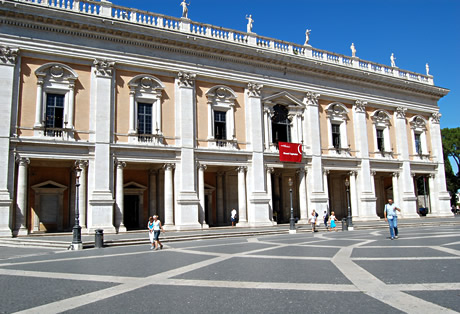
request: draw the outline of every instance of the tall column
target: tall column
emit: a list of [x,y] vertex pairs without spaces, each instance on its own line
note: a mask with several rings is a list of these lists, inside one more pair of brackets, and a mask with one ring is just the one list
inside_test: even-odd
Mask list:
[[[392,182],[393,196],[393,200],[395,204],[399,207],[401,206],[400,194],[399,181],[399,174],[398,172],[394,172],[393,174],[392,172]],[[401,212],[401,216],[404,217],[403,212]],[[388,200],[385,200],[385,204],[386,202]]]
[[28,165],[30,164],[30,160],[27,158],[18,158],[18,171],[16,205],[16,231],[18,236],[28,234],[27,225],[27,212],[28,190],[28,186],[27,182],[28,174]]
[[173,170],[176,166],[173,164],[165,164],[164,167],[164,206],[164,216],[165,214],[164,223],[164,227],[169,230],[174,229],[174,213],[173,190]]
[[196,74],[192,73],[181,72],[177,75],[175,87],[176,136],[179,138],[176,144],[180,145],[180,162],[177,167],[175,175],[178,181],[175,214],[175,223],[176,229],[201,229],[202,225],[198,222],[200,202],[197,187],[197,173],[195,157],[196,139],[196,109],[195,80]]
[[216,185],[217,185],[216,189],[217,207],[217,223],[221,226],[224,222],[224,205],[223,184],[223,178],[224,172],[217,172],[217,180]]
[[274,212],[276,212],[277,219],[276,220],[276,224],[278,221],[280,210],[280,174],[278,173],[276,173],[272,176],[274,176],[274,193],[273,206]]
[[88,182],[91,182],[89,194],[88,227],[88,231],[91,233],[98,229],[102,229],[108,233],[115,233],[114,220],[114,206],[113,189],[114,165],[110,147],[113,137],[113,128],[114,124],[112,120],[114,104],[114,78],[113,80],[115,62],[106,60],[94,60],[91,81],[91,118],[90,127],[95,130],[95,134],[91,135],[91,140],[95,141],[94,154],[94,159],[90,161]]
[[72,80],[69,85],[68,102],[67,113],[67,121],[64,121],[64,123],[67,123],[67,128],[73,131],[74,127],[74,123],[73,125],[74,120],[74,116],[75,108],[74,110],[75,104],[75,99],[74,92],[75,84],[74,80]]
[[358,204],[357,193],[357,189],[356,180],[357,172],[355,171],[351,171],[349,172],[350,190],[350,201],[352,214],[352,218],[355,219],[355,217],[359,217],[360,215]]
[[208,115],[208,140],[210,139],[214,139],[214,130],[213,128],[214,124],[214,120],[212,106],[212,101],[208,101],[207,107]]
[[399,107],[395,109],[394,117],[394,121],[396,133],[396,145],[400,160],[402,163],[402,170],[399,179],[399,186],[402,192],[400,199],[399,208],[401,208],[401,216],[407,218],[419,218],[417,211],[417,199],[415,194],[413,178],[411,172],[409,152],[409,144],[407,136],[406,113],[407,108]]
[[86,227],[87,229],[87,170],[88,162],[83,160],[78,160],[77,164],[81,171],[79,182],[80,183],[78,199],[79,211],[79,220],[82,231],[87,232]]
[[269,151],[270,146],[269,137],[269,115],[270,111],[268,108],[264,108],[263,112],[264,116],[264,146],[266,151]]
[[273,202],[272,183],[272,173],[274,172],[274,168],[270,167],[266,167],[267,192],[269,197],[269,219],[273,222]]
[[435,175],[433,174],[429,174],[428,177],[429,192],[429,196],[430,202],[425,206],[430,208],[430,213],[426,216],[440,216],[440,208],[436,202],[436,196],[438,193],[437,188],[435,184]]
[[135,93],[136,93],[134,88],[133,87],[130,91],[129,98],[129,127],[128,134],[131,135],[137,134],[136,128],[136,124],[135,122],[137,118],[136,116],[135,99]]
[[247,167],[239,167],[237,168],[238,174],[238,222],[236,226],[239,227],[246,227],[248,226],[247,215],[247,210],[246,187],[246,181],[245,176],[247,169]]
[[[297,222],[300,224],[308,224],[308,212],[307,201],[308,203],[307,196],[307,192],[306,188],[307,188],[306,184],[307,170],[304,166],[298,171],[299,179],[299,187],[300,209],[300,220]],[[319,212],[320,215],[323,212]]]
[[154,215],[158,215],[157,206],[157,175],[158,171],[153,169],[152,168],[149,172],[149,217]]
[[37,76],[37,86],[36,103],[35,120],[34,127],[37,128],[43,127],[43,90],[44,78],[39,76],[38,78]]
[[376,204],[377,199],[375,195],[375,186],[370,165],[369,152],[369,144],[367,132],[367,127],[366,110],[367,102],[360,100],[356,100],[353,109],[353,121],[355,145],[357,151],[356,156],[361,159],[361,166],[358,172],[357,181],[359,198],[358,203],[360,217],[356,217],[361,220],[377,220],[381,218],[377,215]]
[[329,198],[328,181],[328,176],[331,170],[323,169],[323,177],[324,189],[327,199],[328,199],[327,204],[327,211],[329,215],[330,213],[329,202]]
[[433,179],[432,177],[433,184],[432,186],[430,180],[430,188],[436,186],[436,192],[431,200],[431,205],[435,204],[437,216],[446,217],[452,216],[453,214],[450,207],[450,196],[447,191],[445,174],[444,159],[442,145],[442,140],[440,126],[440,122],[441,114],[437,113],[433,113],[430,119],[430,134],[432,151],[432,155],[437,163],[436,173]]
[[206,222],[205,209],[205,188],[204,177],[204,173],[208,166],[204,165],[199,165],[198,169],[199,169],[198,181],[199,181],[198,185],[199,191],[200,208],[199,215],[199,222],[202,226],[202,228],[209,228],[209,226]]
[[0,164],[0,237],[12,237],[13,221],[13,213],[14,173],[15,165],[14,152],[10,148],[10,135],[17,133],[15,129],[16,124],[14,116],[17,106],[19,71],[20,66],[17,66],[19,49],[13,49],[2,46],[0,50],[0,84],[1,88],[0,99],[0,160],[2,161]]
[[311,92],[307,92],[304,98],[304,102],[306,107],[304,116],[303,127],[308,136],[305,137],[306,154],[311,154],[311,165],[307,174],[308,203],[307,208],[312,208],[321,213],[328,209],[328,198],[327,183],[325,184],[322,171],[323,167],[322,161],[321,142],[321,135],[319,117],[319,100],[320,94]]
[[116,161],[116,201],[115,206],[116,210],[115,215],[115,227],[118,228],[118,232],[126,232],[127,230],[124,224],[124,184],[123,171],[126,166],[126,162]]
[[245,104],[247,140],[249,144],[247,148],[252,152],[251,163],[248,168],[247,174],[249,183],[248,190],[248,222],[250,226],[273,226],[269,218],[269,199],[266,187],[264,153],[264,138],[263,133],[264,127],[262,107],[261,99],[262,85],[252,83],[248,83],[245,93]]

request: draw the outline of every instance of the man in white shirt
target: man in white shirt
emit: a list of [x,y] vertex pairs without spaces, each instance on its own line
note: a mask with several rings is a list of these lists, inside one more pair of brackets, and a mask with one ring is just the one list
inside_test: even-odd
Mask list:
[[385,219],[389,224],[390,234],[391,240],[397,239],[398,237],[397,219],[397,215],[396,211],[397,211],[401,212],[400,208],[399,208],[394,204],[392,199],[388,199],[388,204],[385,205],[384,214]]
[[237,216],[237,212],[235,208],[233,208],[231,212],[231,217],[232,227],[234,226],[237,220],[236,218]]

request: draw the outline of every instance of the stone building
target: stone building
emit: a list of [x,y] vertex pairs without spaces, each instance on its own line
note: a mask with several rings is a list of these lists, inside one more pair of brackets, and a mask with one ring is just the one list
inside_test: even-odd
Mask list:
[[[149,215],[158,214],[168,229],[195,229],[228,224],[232,207],[238,210],[238,226],[266,226],[287,222],[290,216],[290,192],[292,188],[294,215],[305,224],[311,211],[334,211],[339,218],[347,216],[348,203],[354,220],[374,220],[382,217],[385,200],[391,196],[402,209],[402,218],[418,217],[420,181],[430,216],[451,216],[445,180],[437,101],[449,91],[435,86],[431,75],[424,75],[314,48],[307,44],[299,45],[257,35],[195,22],[185,17],[176,18],[115,5],[108,1],[69,0],[5,0],[0,3],[0,87],[0,236],[69,231],[74,223],[76,203],[83,232],[91,232],[98,228],[113,232],[144,228]],[[299,143],[303,149],[301,163],[279,161],[278,142]],[[76,194],[75,168],[81,169],[80,185]]]

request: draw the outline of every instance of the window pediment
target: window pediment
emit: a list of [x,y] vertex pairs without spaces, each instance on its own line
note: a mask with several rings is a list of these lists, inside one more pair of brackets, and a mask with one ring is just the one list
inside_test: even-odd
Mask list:
[[389,114],[386,111],[382,110],[376,110],[372,115],[371,117],[375,125],[381,127],[386,127],[390,125],[391,118]]
[[344,104],[338,103],[331,103],[331,104],[327,106],[326,110],[328,118],[334,121],[340,122],[344,120],[348,120],[347,113],[348,115],[348,111]]
[[73,83],[78,77],[78,75],[73,69],[66,65],[58,63],[47,63],[38,68],[35,72],[35,74],[38,78],[45,79],[50,82],[53,82],[66,84]]
[[291,110],[300,109],[304,109],[305,105],[301,100],[289,93],[285,91],[278,93],[267,97],[262,100],[263,103],[268,106],[272,107],[278,104],[286,106]]
[[234,105],[234,103],[237,98],[237,96],[234,91],[230,88],[222,85],[218,85],[213,87],[206,92],[206,96],[208,100],[212,105],[216,109],[229,109],[229,107]]
[[67,189],[67,186],[63,185],[51,180],[47,180],[47,181],[34,185],[31,188],[35,191],[51,190],[56,191],[61,191],[61,192]]
[[129,81],[128,85],[131,90],[136,92],[138,97],[146,98],[150,98],[153,96],[160,97],[163,90],[164,90],[164,86],[162,82],[157,78],[153,76],[149,75],[142,74],[136,76]]
[[410,121],[411,128],[415,130],[415,131],[419,131],[421,132],[426,131],[426,127],[427,121],[423,118],[421,116],[417,115],[418,116],[414,116]]

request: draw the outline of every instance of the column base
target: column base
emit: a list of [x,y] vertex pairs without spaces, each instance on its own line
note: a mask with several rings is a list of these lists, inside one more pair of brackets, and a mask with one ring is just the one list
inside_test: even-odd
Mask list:
[[96,230],[101,229],[102,229],[104,233],[111,234],[116,234],[116,228],[112,226],[100,226],[98,227],[94,226],[90,228],[88,228],[88,234],[94,234]]
[[175,225],[175,230],[179,231],[182,230],[198,230],[202,229],[202,225],[198,223],[194,224],[189,224]]
[[409,219],[420,218],[420,215],[419,215],[415,213],[416,214],[405,214],[403,217],[402,215],[398,216],[398,219]]
[[15,234],[17,236],[25,236],[29,235],[28,229],[24,227],[22,227],[16,231]]
[[300,219],[296,224],[306,225],[309,224],[308,219]]
[[209,229],[209,225],[205,223],[206,224],[202,224],[201,227],[203,229]]
[[75,251],[79,250],[83,250],[83,245],[82,243],[78,243],[76,244],[72,243],[71,246],[71,250]]
[[277,222],[276,221],[272,221],[272,225],[275,226],[277,225]]
[[289,230],[289,234],[296,234],[296,229],[292,230]]
[[127,228],[123,225],[120,225],[117,230],[117,233],[124,232],[122,233],[127,232]]
[[239,221],[236,225],[236,227],[249,227],[249,223],[246,221],[241,221],[241,222]]
[[175,231],[177,230],[175,225],[173,224],[165,224],[167,225],[163,225],[163,229],[167,231]]
[[3,229],[1,229],[0,232],[0,237],[9,237],[7,238],[13,237],[13,234],[11,229],[7,228]]

